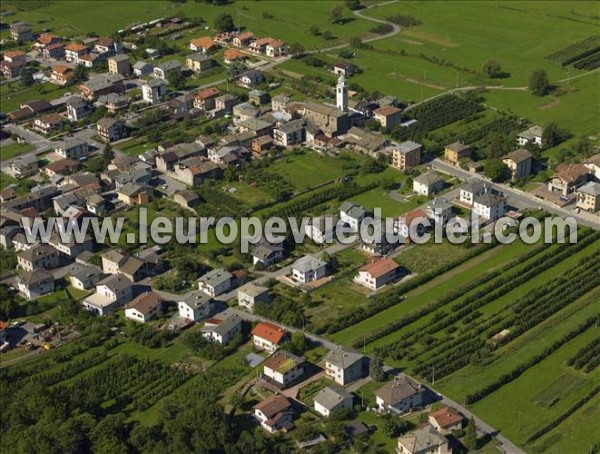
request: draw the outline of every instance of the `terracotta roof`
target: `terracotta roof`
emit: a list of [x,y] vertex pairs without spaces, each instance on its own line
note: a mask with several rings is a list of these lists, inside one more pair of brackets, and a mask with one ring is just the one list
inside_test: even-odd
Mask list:
[[393,106],[385,106],[378,109],[373,112],[376,115],[388,116],[401,112],[401,110]]
[[55,73],[63,75],[70,71],[73,71],[73,69],[64,65],[60,65],[60,64],[52,67],[52,71]]
[[387,258],[379,258],[372,261],[372,262],[360,268],[359,271],[365,271],[369,273],[373,278],[378,278],[387,274],[399,268],[399,266],[394,260]]
[[4,52],[4,57],[7,58],[13,58],[26,55],[25,54],[25,53],[19,50],[15,50],[11,51],[8,51]]
[[224,59],[229,60],[237,60],[235,59],[249,58],[243,53],[235,49],[226,49],[224,53]]
[[46,45],[52,42],[53,39],[57,39],[58,37],[50,33],[45,33],[40,35],[37,41],[41,44],[44,45]]
[[112,38],[102,37],[96,41],[96,45],[108,47],[114,45],[114,41],[115,42]]
[[238,35],[237,38],[241,40],[249,39],[254,37],[254,34],[251,32],[245,32]]
[[47,123],[55,125],[60,124],[62,121],[61,116],[57,113],[51,113],[43,116],[39,118],[40,122],[45,123]]
[[276,40],[270,37],[266,37],[264,38],[257,39],[252,45],[254,47],[259,46],[265,46]]
[[283,328],[268,322],[261,322],[253,329],[252,334],[256,336],[266,340],[274,344],[278,344],[281,342],[288,332]]
[[206,50],[210,49],[216,45],[212,38],[211,38],[207,36],[205,37],[197,38],[191,40],[191,44],[196,47],[201,47],[205,49]]
[[65,47],[65,50],[69,51],[80,52],[80,51],[87,50],[87,47],[84,45],[77,43],[71,43]]
[[135,309],[144,315],[149,313],[152,310],[160,305],[163,301],[160,296],[153,292],[149,291],[142,294],[137,297],[129,303],[127,307]]
[[297,366],[304,363],[305,359],[297,356],[289,352],[282,351],[276,353],[267,359],[263,364],[264,367],[284,374],[288,372]]
[[218,96],[220,92],[219,92],[218,88],[214,87],[210,87],[200,91],[196,93],[194,97],[197,99],[206,99],[211,97]]
[[405,224],[409,226],[418,218],[420,217],[424,218],[429,219],[429,217],[425,211],[420,209],[416,209],[411,211],[404,216]]
[[582,176],[592,172],[585,165],[581,164],[570,164],[564,163],[557,166],[555,174],[559,178],[567,183],[572,183],[578,180]]
[[279,395],[275,395],[266,400],[254,406],[253,409],[261,411],[268,419],[270,419],[279,413],[290,408],[292,406],[290,402],[286,397]]
[[270,46],[275,47],[280,47],[285,45],[285,42],[277,39],[272,39],[269,43]]
[[430,418],[433,418],[441,428],[451,427],[462,422],[463,418],[454,408],[450,407],[444,407],[439,410],[434,412],[430,414]]
[[60,173],[64,171],[74,169],[72,168],[77,168],[81,165],[79,162],[71,159],[62,159],[51,163],[45,166],[45,169],[49,170],[56,173]]

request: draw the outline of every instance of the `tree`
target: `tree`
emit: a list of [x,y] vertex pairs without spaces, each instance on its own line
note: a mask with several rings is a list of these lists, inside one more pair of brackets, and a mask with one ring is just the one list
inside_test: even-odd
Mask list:
[[218,16],[215,20],[215,25],[214,23],[215,29],[219,32],[223,32],[232,31],[235,27],[233,19],[231,15],[223,13]]
[[327,30],[322,33],[322,35],[323,39],[328,40],[330,40],[334,38],[334,37],[331,31]]
[[501,134],[497,132],[493,132],[488,136],[489,147],[489,151],[488,156],[491,158],[499,158],[504,155],[505,147],[505,137]]
[[186,79],[182,72],[177,69],[175,69],[168,72],[167,77],[169,84],[176,90],[182,89],[185,85]]
[[297,42],[295,42],[291,44],[289,48],[289,52],[292,56],[296,57],[301,55],[305,53],[305,49],[303,45]]
[[497,158],[491,158],[486,161],[484,167],[484,175],[492,180],[492,181],[497,182],[504,180],[508,174],[508,170],[507,166],[503,163],[501,159]]
[[309,35],[316,36],[320,34],[320,32],[319,28],[315,25],[311,25],[308,30],[307,32]]
[[329,19],[331,23],[337,23],[341,21],[343,16],[342,13],[342,7],[338,5],[339,6],[335,6],[331,11]]
[[557,124],[555,123],[550,123],[544,127],[542,135],[542,148],[551,148],[559,144],[561,140],[562,135]]
[[73,76],[69,81],[69,85],[74,85],[85,81],[88,79],[89,69],[82,65],[77,64],[79,65],[76,65],[73,72]]
[[499,76],[501,72],[501,67],[498,61],[494,59],[490,59],[483,64],[482,71],[486,76],[490,78],[494,78]]
[[474,450],[477,445],[477,440],[476,427],[474,417],[471,417],[465,431],[464,442],[465,447],[470,450]]
[[360,0],[346,0],[345,3],[349,10],[350,9],[352,11],[360,9],[362,6],[360,2]]
[[110,144],[106,144],[104,148],[102,155],[102,158],[105,166],[109,166],[107,165],[114,159],[115,155],[115,154]]
[[378,355],[374,355],[370,362],[370,376],[374,381],[379,382],[383,381],[385,377],[384,365],[381,359]]
[[394,415],[387,413],[383,418],[382,430],[385,435],[390,438],[397,438],[399,431],[399,426],[397,421]]
[[537,96],[544,96],[549,92],[550,86],[547,71],[540,69],[533,71],[529,83],[529,88],[531,92]]
[[308,346],[306,338],[302,332],[298,331],[292,333],[290,341],[290,347],[293,353],[299,355],[303,354],[307,350]]
[[25,86],[30,86],[34,84],[33,72],[30,68],[24,67],[23,68],[20,73],[20,76],[21,84]]

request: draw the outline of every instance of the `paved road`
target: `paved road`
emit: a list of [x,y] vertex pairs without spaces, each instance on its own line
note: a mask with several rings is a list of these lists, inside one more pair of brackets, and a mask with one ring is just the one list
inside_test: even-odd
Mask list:
[[[491,186],[517,201],[519,205],[542,209],[562,217],[570,216],[575,218],[578,223],[595,229],[600,231],[600,218],[593,214],[583,211],[578,214],[570,210],[558,207],[550,202],[538,198],[531,194],[509,186],[504,184],[492,183],[488,181]],[[460,168],[451,165],[439,159],[436,159],[431,162],[432,167],[437,170],[465,180],[474,178],[473,174]]]

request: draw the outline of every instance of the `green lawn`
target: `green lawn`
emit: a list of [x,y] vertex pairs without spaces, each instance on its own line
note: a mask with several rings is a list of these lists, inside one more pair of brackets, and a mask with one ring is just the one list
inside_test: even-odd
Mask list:
[[381,217],[395,217],[411,210],[418,206],[418,202],[414,201],[400,202],[387,195],[388,191],[380,187],[378,187],[358,195],[351,198],[352,202],[357,203],[372,211],[376,208],[381,208]]
[[22,87],[17,82],[4,85],[0,85],[0,93],[1,109],[4,113],[19,109],[21,104],[31,101],[38,100],[51,100],[59,97],[68,92],[77,92],[76,87],[62,87],[50,83],[36,84],[26,88]]
[[23,144],[15,143],[10,145],[0,148],[0,160],[5,160],[13,158],[21,154],[29,152],[34,150],[36,148],[32,145],[27,143]]
[[236,189],[233,193],[229,192],[229,194],[249,206],[254,207],[272,202],[274,198],[269,193],[260,187],[254,187],[242,182],[232,182],[227,184],[227,185]]

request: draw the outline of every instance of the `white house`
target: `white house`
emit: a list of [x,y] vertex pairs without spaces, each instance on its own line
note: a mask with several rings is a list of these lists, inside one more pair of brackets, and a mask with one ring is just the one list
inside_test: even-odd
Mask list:
[[366,365],[366,357],[362,354],[343,349],[341,346],[327,353],[325,360],[325,369],[326,375],[340,385],[344,386],[365,376],[368,371]]
[[16,278],[18,290],[25,298],[30,299],[35,298],[41,295],[53,292],[54,290],[54,276],[50,273],[44,270],[39,270],[35,271],[29,271],[22,274]]
[[397,278],[400,267],[394,260],[387,258],[376,258],[369,263],[358,270],[358,274],[353,281],[371,290],[379,290],[380,288],[393,281]]
[[263,375],[275,383],[282,388],[286,388],[292,383],[298,380],[304,373],[305,358],[299,357],[287,351],[281,351],[275,353],[263,363]]
[[243,307],[246,307],[248,310],[253,311],[254,307],[257,302],[262,302],[269,303],[270,301],[269,290],[265,287],[260,286],[252,282],[251,282],[239,288],[237,293],[238,299],[238,304]]
[[323,261],[311,255],[306,255],[295,262],[292,266],[292,276],[297,281],[305,284],[323,277],[327,276],[327,264]]
[[428,196],[443,189],[444,183],[443,179],[435,173],[431,172],[427,172],[418,176],[413,179],[413,191],[419,195]]
[[142,85],[142,97],[144,101],[150,104],[158,103],[167,92],[167,84],[164,80],[158,79],[151,79]]
[[233,275],[224,269],[216,269],[207,273],[198,279],[199,289],[203,291],[211,297],[215,297],[230,290],[233,283]]
[[473,211],[482,218],[487,221],[495,221],[506,214],[506,201],[505,197],[490,192],[474,197]]
[[520,146],[524,146],[530,143],[534,144],[541,148],[542,144],[542,138],[544,130],[541,126],[535,125],[519,134],[517,138],[517,142]]
[[259,322],[252,331],[253,339],[253,344],[255,347],[272,353],[276,351],[279,347],[289,336],[289,332],[285,329],[269,322]]
[[314,398],[314,409],[320,414],[328,418],[332,413],[347,410],[352,410],[353,406],[353,394],[347,392],[342,388],[335,386],[327,386],[320,391]]
[[360,205],[348,201],[344,201],[340,207],[340,218],[343,223],[349,225],[353,231],[358,231],[361,222],[367,215],[366,210]]
[[232,314],[222,318],[215,318],[207,320],[207,321],[202,329],[202,333],[204,338],[210,341],[222,344],[226,344],[231,341],[231,339],[241,332],[242,326],[242,318],[236,314]]
[[421,385],[415,382],[406,376],[395,377],[393,381],[389,382],[375,392],[377,406],[379,411],[384,412],[402,413],[417,408],[422,408],[427,404],[426,397],[426,389]]
[[200,290],[195,290],[185,295],[185,296],[182,300],[178,301],[178,306],[179,316],[196,322],[206,318],[210,315],[212,308],[212,298],[204,292]]
[[337,216],[322,216],[313,218],[306,226],[305,229],[306,235],[318,244],[329,243],[334,240],[338,221],[341,219]]
[[427,424],[426,425],[400,436],[397,440],[398,445],[396,452],[399,454],[450,454],[453,452],[448,439],[438,432],[430,425]]
[[294,413],[292,403],[285,396],[279,395],[274,395],[253,407],[254,412],[253,414],[255,418],[260,424],[263,429],[270,433],[274,433],[282,429],[291,430],[294,426],[293,421]]
[[429,415],[428,421],[430,425],[443,435],[449,434],[453,431],[462,429],[463,417],[458,411],[451,407],[443,407]]
[[488,191],[488,188],[485,182],[479,179],[473,179],[465,182],[460,188],[460,193],[459,198],[460,202],[470,206],[473,205],[474,199],[475,197],[484,193]]
[[128,304],[125,310],[125,317],[135,321],[144,323],[156,316],[162,309],[163,301],[159,295],[151,291],[149,291],[140,295]]
[[60,155],[64,159],[76,159],[89,154],[90,150],[87,142],[76,138],[71,138],[59,144],[55,147],[55,152]]
[[104,315],[115,310],[131,300],[133,287],[132,282],[121,274],[116,274],[108,277],[97,284],[95,293],[84,299],[83,304],[84,308],[99,315]]
[[256,265],[259,263],[266,267],[276,263],[283,259],[283,255],[284,249],[282,244],[272,244],[266,241],[261,241],[256,247],[252,253],[253,259],[253,264]]
[[95,286],[99,281],[103,279],[105,275],[101,270],[94,266],[86,265],[76,263],[70,266],[68,270],[70,282],[72,286],[80,290],[88,290]]

